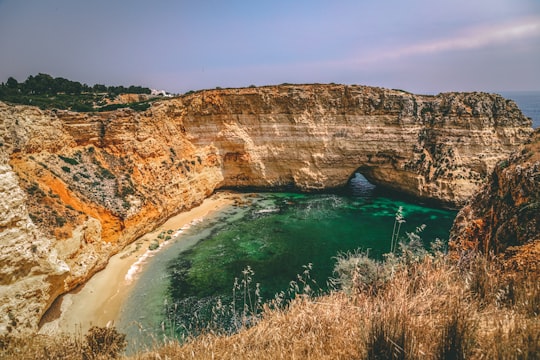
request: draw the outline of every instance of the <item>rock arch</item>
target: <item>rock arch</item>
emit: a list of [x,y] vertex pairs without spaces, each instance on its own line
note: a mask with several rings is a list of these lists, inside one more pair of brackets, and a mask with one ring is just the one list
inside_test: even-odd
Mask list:
[[[318,191],[343,187],[358,169],[372,183],[420,198],[431,199],[448,206],[458,206],[474,193],[496,164],[528,139],[532,131],[530,119],[525,118],[514,103],[497,95],[480,93],[451,93],[434,96],[419,96],[401,91],[359,86],[329,85],[283,85],[257,88],[210,90],[154,103],[146,112],[136,112],[126,109],[105,113],[78,113],[62,111],[42,111],[35,107],[0,105],[0,182],[4,181],[4,194],[0,194],[0,207],[17,219],[4,224],[4,233],[12,234],[8,246],[0,247],[0,268],[5,269],[4,284],[13,291],[0,297],[3,313],[17,312],[19,331],[36,329],[40,317],[57,295],[85,281],[105,265],[109,257],[171,216],[199,204],[219,187],[279,189],[284,187],[305,191]],[[42,257],[37,268],[43,280],[29,282],[28,262],[24,261],[35,250]],[[0,334],[5,332],[11,319],[0,316]],[[27,234],[34,223],[40,225],[30,245]],[[21,292],[24,296],[9,296]]]
[[358,86],[328,85],[288,85],[286,86],[210,91],[184,98],[183,126],[196,147],[214,146],[220,158],[224,178],[220,186],[277,189],[281,187],[292,187],[302,191],[316,191],[344,186],[358,168],[371,183],[419,198],[432,200],[453,207],[461,205],[478,187],[497,161],[502,159],[528,138],[531,131],[530,121],[522,115],[514,103],[496,95],[477,93],[451,93],[434,96],[419,96],[401,91]]

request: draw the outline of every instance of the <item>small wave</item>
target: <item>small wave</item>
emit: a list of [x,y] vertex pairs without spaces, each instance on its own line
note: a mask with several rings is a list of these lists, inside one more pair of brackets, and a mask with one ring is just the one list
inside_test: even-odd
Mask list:
[[270,208],[266,209],[263,209],[255,211],[256,214],[273,213],[279,212],[281,210],[278,208]]
[[147,250],[129,269],[125,276],[125,281],[129,283],[130,283],[134,280],[135,276],[140,270],[144,261],[149,257],[150,257],[151,253],[157,251],[157,249],[155,250]]
[[[157,248],[153,250],[148,249],[145,253],[141,255],[137,261],[131,265],[127,272],[125,276],[125,281],[130,284],[135,278],[137,274],[141,271],[145,261],[149,258],[156,254],[167,242],[161,242]],[[203,218],[197,218],[188,223],[184,225],[173,234],[172,237],[175,238],[182,234],[186,230],[187,230],[193,226],[203,222]]]

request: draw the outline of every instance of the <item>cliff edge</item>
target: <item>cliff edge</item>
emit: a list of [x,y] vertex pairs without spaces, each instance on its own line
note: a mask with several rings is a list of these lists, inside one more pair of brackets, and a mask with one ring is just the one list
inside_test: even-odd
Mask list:
[[[451,247],[456,250],[479,250],[485,253],[500,253],[509,250],[507,255],[511,255],[517,252],[526,251],[540,253],[540,130],[537,129],[528,143],[509,157],[499,162],[483,188],[461,209],[456,218],[450,236]],[[540,260],[536,255],[535,262]]]
[[78,113],[63,111],[42,111],[34,107],[0,104],[0,286],[0,333],[35,331],[40,318],[57,296],[84,282],[104,266],[112,255],[171,216],[195,206],[217,189],[224,187],[316,191],[343,187],[358,170],[375,184],[447,206],[459,207],[476,191],[498,163],[527,140],[532,130],[530,120],[523,116],[514,102],[493,94],[477,93],[448,93],[435,96],[420,96],[401,91],[359,86],[327,85],[283,85],[257,88],[209,90],[155,103],[145,112],[137,112],[127,109],[101,113]]

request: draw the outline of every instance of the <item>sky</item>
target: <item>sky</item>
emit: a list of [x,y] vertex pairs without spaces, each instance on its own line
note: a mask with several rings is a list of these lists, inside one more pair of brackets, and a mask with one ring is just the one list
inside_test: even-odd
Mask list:
[[287,83],[338,83],[377,86],[427,94],[448,91],[491,91],[540,90],[540,0],[244,0],[0,0],[0,83],[12,76],[22,83],[29,75],[44,73],[88,84],[123,85],[140,85],[176,93],[209,88],[257,86]]

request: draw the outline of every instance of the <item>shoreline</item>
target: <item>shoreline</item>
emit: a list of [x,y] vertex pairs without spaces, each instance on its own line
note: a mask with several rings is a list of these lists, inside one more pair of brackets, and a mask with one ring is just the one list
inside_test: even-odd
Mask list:
[[[89,279],[86,283],[82,284],[73,290],[57,298],[42,320],[38,333],[54,335],[60,333],[86,333],[90,327],[95,326],[103,327],[113,325],[118,318],[123,305],[135,282],[138,274],[144,266],[146,260],[175,240],[181,241],[181,233],[195,223],[200,221],[212,213],[223,209],[227,206],[233,205],[238,196],[230,192],[218,192],[205,199],[201,204],[186,212],[180,213],[170,218],[159,227],[137,239],[109,259],[107,266]],[[170,235],[171,239],[167,241],[160,240],[159,248],[149,251],[149,245],[161,234]]]

